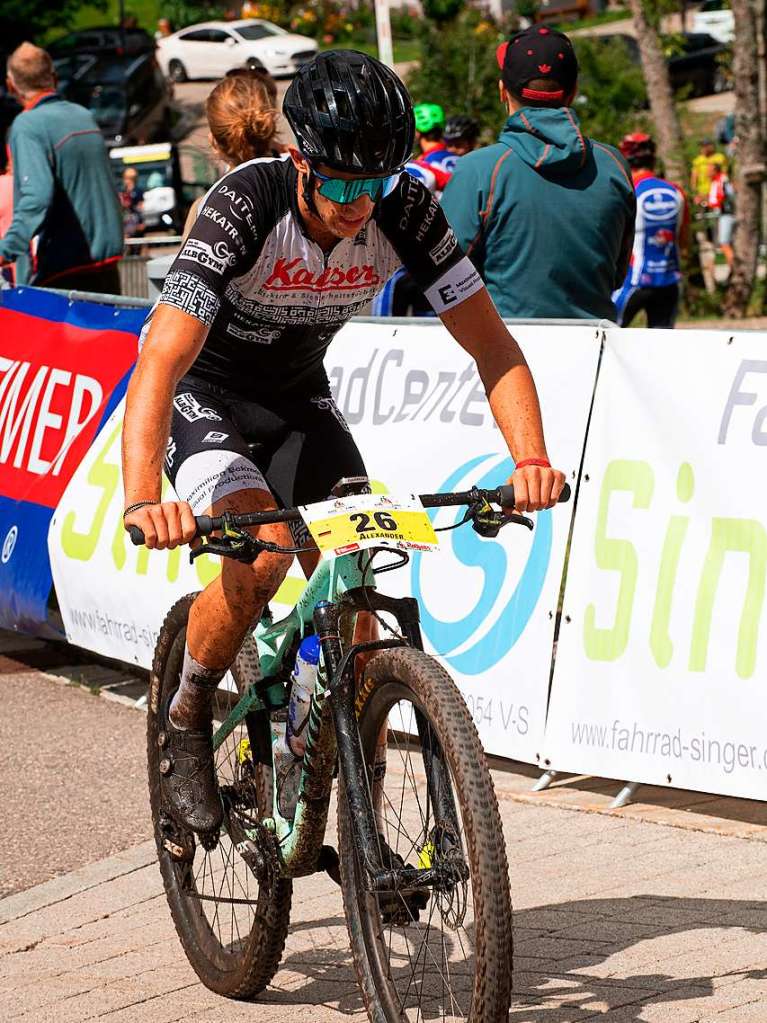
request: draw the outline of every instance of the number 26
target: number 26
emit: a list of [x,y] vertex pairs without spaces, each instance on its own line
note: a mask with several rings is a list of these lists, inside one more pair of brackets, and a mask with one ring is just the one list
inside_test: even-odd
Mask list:
[[367,513],[359,512],[354,513],[349,516],[350,521],[357,522],[356,528],[356,532],[361,534],[367,532],[374,531],[376,526],[380,529],[389,532],[397,530],[397,523],[388,513],[382,512],[374,512],[373,519],[375,525],[371,523],[371,516]]

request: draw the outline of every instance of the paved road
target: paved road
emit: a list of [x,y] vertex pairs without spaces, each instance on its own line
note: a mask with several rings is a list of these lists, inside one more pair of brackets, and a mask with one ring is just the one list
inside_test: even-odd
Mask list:
[[[0,656],[0,689],[2,693],[2,715],[0,719],[0,789],[4,794],[4,823],[0,831],[0,896],[24,888],[109,855],[150,837],[145,766],[145,717],[132,709],[96,697],[80,686],[67,685],[68,679],[90,671],[76,667],[77,653],[69,648],[32,643],[12,656]],[[23,661],[41,662],[62,675],[46,677]],[[10,644],[0,636],[0,649]]]
[[[24,642],[0,633],[0,683],[4,695],[0,778],[6,798],[0,858],[3,891],[26,888],[0,900],[0,1019],[47,1023],[78,1023],[99,1018],[111,1023],[213,1023],[244,1020],[330,1023],[343,1016],[362,1023],[364,1017],[351,966],[338,888],[323,875],[297,881],[291,931],[280,971],[258,1007],[223,1001],[201,986],[185,960],[172,927],[148,836],[143,749],[144,715],[65,681],[80,678],[93,687],[115,685],[120,676],[96,665],[77,665],[73,649]],[[640,790],[641,801],[615,814],[608,810],[618,784],[607,780],[563,777],[546,793],[530,793],[534,770],[514,763],[494,771],[508,849],[515,908],[515,996],[510,1020],[528,1023],[575,1023],[600,1019],[620,1023],[764,1023],[767,1014],[767,804],[650,788]]]

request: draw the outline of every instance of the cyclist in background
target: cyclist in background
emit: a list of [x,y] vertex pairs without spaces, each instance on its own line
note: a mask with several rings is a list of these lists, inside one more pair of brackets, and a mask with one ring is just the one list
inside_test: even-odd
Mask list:
[[449,179],[451,172],[444,161],[451,161],[454,166],[453,155],[444,142],[443,133],[445,125],[445,116],[443,108],[439,104],[427,103],[416,104],[413,110],[415,119],[416,139],[420,154],[416,158],[416,162],[428,168],[435,175],[437,193],[441,192]]
[[[124,523],[142,528],[148,548],[173,548],[194,538],[194,514],[248,513],[325,500],[341,477],[365,476],[365,465],[331,393],[323,363],[324,353],[340,327],[369,303],[400,263],[405,264],[454,338],[475,359],[494,417],[516,463],[512,479],[519,510],[553,507],[565,480],[548,462],[535,386],[522,353],[498,315],[476,271],[461,250],[436,200],[421,183],[402,171],[413,149],[413,110],[405,87],[387,66],[355,51],[326,51],[299,69],[285,96],[283,110],[297,140],[287,160],[263,159],[235,168],[211,189],[166,280],[129,385],[123,435]],[[212,695],[261,611],[277,590],[292,563],[290,554],[263,552],[253,565],[228,560],[191,607],[179,687],[170,704],[164,750],[169,769],[161,780],[165,799],[181,826],[200,833],[217,830],[223,817],[212,761]],[[254,531],[262,539],[291,547],[291,532],[280,522]],[[163,461],[179,500],[161,502]],[[312,570],[317,559],[302,555],[303,570]],[[292,533],[294,542],[306,542],[303,528]]]
[[477,148],[479,135],[479,125],[474,119],[467,115],[453,115],[446,120],[444,129],[443,138],[446,147],[451,155],[442,161],[442,165],[452,174],[458,159]]
[[674,326],[679,302],[679,283],[681,279],[681,257],[686,251],[689,222],[688,207],[682,188],[654,174],[656,149],[653,139],[643,132],[624,136],[619,148],[631,167],[637,200],[635,236],[628,274],[623,285],[613,296],[619,325],[628,326],[640,310],[645,309],[649,328],[670,328]]

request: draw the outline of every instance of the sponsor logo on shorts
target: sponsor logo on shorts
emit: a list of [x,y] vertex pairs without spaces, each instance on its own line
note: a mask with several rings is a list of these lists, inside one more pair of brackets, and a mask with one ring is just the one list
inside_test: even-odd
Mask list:
[[205,436],[202,441],[202,443],[219,443],[225,440],[229,437],[229,434],[223,432],[211,430]]
[[311,403],[321,410],[330,412],[347,433],[351,432],[349,427],[343,415],[337,406],[332,396],[326,395],[313,397],[310,399]]
[[202,407],[193,394],[187,392],[176,396],[173,403],[178,412],[189,422],[195,422],[204,419],[221,422],[222,417],[210,408]]
[[444,262],[455,249],[457,245],[456,237],[450,230],[441,240],[438,244],[433,247],[429,252],[430,257],[435,265],[439,265]]
[[234,266],[237,257],[231,252],[225,241],[221,240],[212,245],[195,238],[189,238],[180,254],[180,258],[195,262],[202,266],[210,269],[218,274],[223,274],[227,268]]
[[271,343],[279,337],[281,332],[280,329],[261,327],[251,331],[243,329],[230,322],[226,328],[227,333],[241,340],[262,344],[267,344]]

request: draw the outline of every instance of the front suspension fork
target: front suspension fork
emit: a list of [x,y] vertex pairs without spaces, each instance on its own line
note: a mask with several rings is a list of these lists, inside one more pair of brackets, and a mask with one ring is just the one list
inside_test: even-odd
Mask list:
[[[381,891],[408,886],[407,880],[382,861],[376,816],[376,808],[371,790],[371,781],[363,753],[355,711],[355,657],[360,653],[406,645],[404,640],[396,639],[357,644],[344,655],[339,631],[339,607],[328,602],[321,602],[316,606],[313,618],[315,631],[321,643],[324,663],[329,685],[340,767],[345,785],[346,801],[357,846],[373,889]],[[430,798],[435,809],[435,821],[449,821],[458,833],[456,811],[443,754],[423,715],[417,714],[419,737],[427,773]],[[373,772],[373,787],[376,788],[376,768],[385,771],[385,764],[376,763]],[[405,868],[409,876],[414,868]],[[377,792],[378,802],[383,793]],[[382,789],[382,778],[378,787]]]

